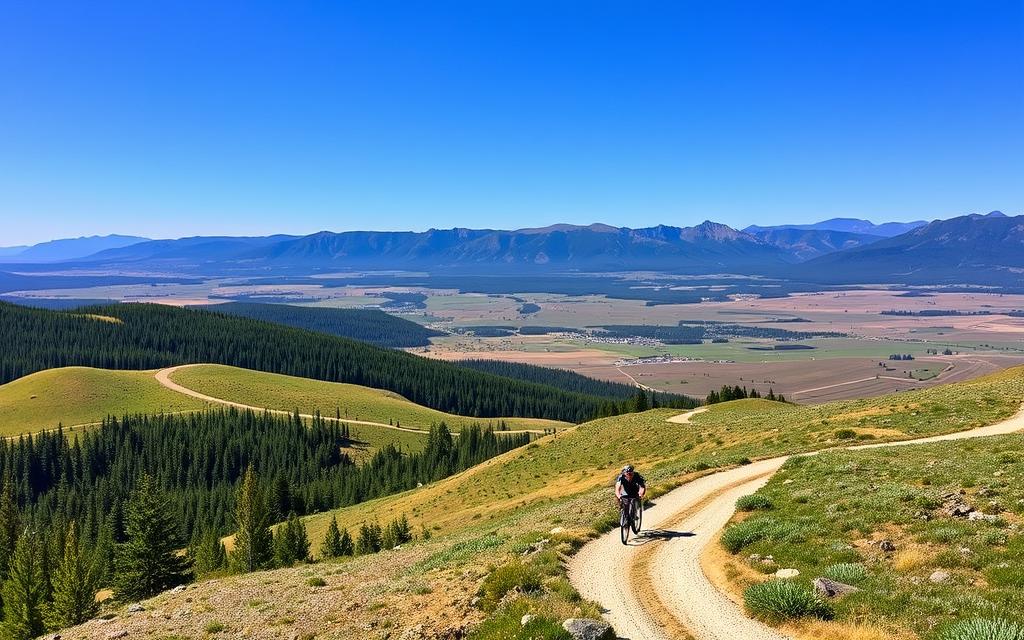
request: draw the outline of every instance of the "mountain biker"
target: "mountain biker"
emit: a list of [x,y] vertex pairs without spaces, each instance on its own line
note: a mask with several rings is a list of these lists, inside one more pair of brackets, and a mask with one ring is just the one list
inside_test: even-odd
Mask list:
[[646,492],[646,488],[645,481],[641,474],[635,472],[633,465],[627,464],[623,468],[615,483],[615,496],[621,510],[623,503],[623,497],[630,497],[638,500],[642,499]]

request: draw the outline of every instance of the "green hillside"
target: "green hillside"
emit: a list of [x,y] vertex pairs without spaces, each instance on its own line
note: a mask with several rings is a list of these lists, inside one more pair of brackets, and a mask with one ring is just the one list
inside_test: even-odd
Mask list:
[[[838,622],[870,619],[888,637],[898,637],[907,628],[922,638],[957,638],[954,620],[1000,618],[1016,622],[1024,631],[1024,538],[1018,530],[1024,516],[1024,435],[1010,435],[960,442],[939,443],[892,449],[836,452],[791,460],[758,494],[770,508],[742,521],[725,534],[731,540],[746,532],[745,541],[727,567],[739,590],[769,579],[746,560],[750,554],[773,555],[775,566],[799,569],[801,577],[795,583],[807,589],[814,577],[824,575],[857,586],[861,591],[831,603]],[[974,517],[950,515],[951,505],[962,504],[980,512]],[[885,538],[896,550],[886,552],[878,543]],[[1001,638],[1010,636],[980,635],[971,637]],[[756,528],[765,534],[749,535]]]
[[174,412],[203,409],[205,403],[165,388],[153,378],[153,371],[115,371],[82,367],[66,367],[38,372],[0,386],[0,436],[7,436],[53,428],[60,423],[67,426],[98,422],[110,414]]
[[[568,426],[567,423],[539,419],[519,418],[467,418],[424,407],[411,402],[396,393],[349,384],[328,382],[219,365],[199,365],[175,371],[171,376],[171,380],[187,388],[209,396],[256,407],[298,411],[311,414],[317,411],[328,418],[339,414],[342,419],[367,421],[425,430],[433,424],[444,422],[455,432],[471,424],[479,424],[497,429],[503,424],[512,430],[526,429],[537,430]],[[353,430],[360,433],[367,425],[354,425]]]
[[[343,338],[262,321],[205,311],[150,304],[121,304],[67,312],[27,308],[0,301],[0,383],[44,369],[75,365],[117,369],[150,369],[189,363],[215,363],[334,382],[343,382],[393,391],[420,405],[459,415],[487,417],[512,416],[544,418],[580,422],[611,408],[612,399],[475,371],[453,364]],[[619,401],[618,411],[630,410],[630,401]],[[97,315],[114,321],[100,321]]]

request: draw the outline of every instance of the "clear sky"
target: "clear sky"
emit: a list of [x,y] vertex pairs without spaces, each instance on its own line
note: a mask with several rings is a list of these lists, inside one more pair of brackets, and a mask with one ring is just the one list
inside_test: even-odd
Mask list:
[[708,218],[738,226],[856,216],[878,221],[944,217],[970,212],[1024,213],[1024,3],[1020,0],[822,1],[471,0],[276,2],[74,2],[7,2],[0,4],[0,246],[97,233],[125,233],[164,237],[204,234],[308,233],[318,230],[445,228],[455,226],[509,228],[599,221],[617,225],[692,224]]

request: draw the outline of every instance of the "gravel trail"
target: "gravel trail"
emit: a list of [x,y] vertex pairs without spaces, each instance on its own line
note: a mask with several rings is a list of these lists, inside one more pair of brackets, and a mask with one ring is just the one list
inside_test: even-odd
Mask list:
[[[617,528],[588,544],[569,562],[570,580],[583,596],[600,604],[606,620],[613,625],[620,638],[635,640],[671,640],[687,634],[699,640],[788,640],[789,636],[746,616],[740,607],[717,589],[704,574],[700,564],[701,552],[716,540],[718,534],[732,516],[736,499],[762,487],[789,457],[783,456],[716,473],[696,479],[660,497],[644,512],[644,536],[623,547]],[[850,447],[851,450],[918,444],[1007,434],[1024,430],[1023,410],[1005,421],[967,431],[898,442]],[[671,422],[686,423],[695,411],[674,417]]]

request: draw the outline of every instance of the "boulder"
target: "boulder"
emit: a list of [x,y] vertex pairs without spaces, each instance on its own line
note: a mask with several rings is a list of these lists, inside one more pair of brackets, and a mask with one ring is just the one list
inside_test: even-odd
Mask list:
[[615,640],[615,635],[610,625],[602,621],[593,619],[581,618],[571,618],[564,621],[562,625],[565,630],[572,636],[574,640]]
[[929,576],[929,580],[933,583],[941,583],[946,581],[950,578],[951,574],[947,571],[943,570],[936,570]]
[[529,624],[535,617],[534,615],[530,614],[526,614],[522,616],[521,621],[521,626],[525,626]]
[[896,551],[896,546],[891,540],[885,539],[879,543],[879,547],[883,552],[890,553]]
[[785,568],[777,570],[774,574],[776,578],[785,579],[795,578],[800,575],[799,570],[791,568]]
[[813,582],[813,586],[816,591],[830,598],[840,597],[860,590],[860,588],[823,577],[818,577]]
[[136,613],[141,612],[145,610],[144,606],[137,602],[127,605],[126,611],[130,613]]

